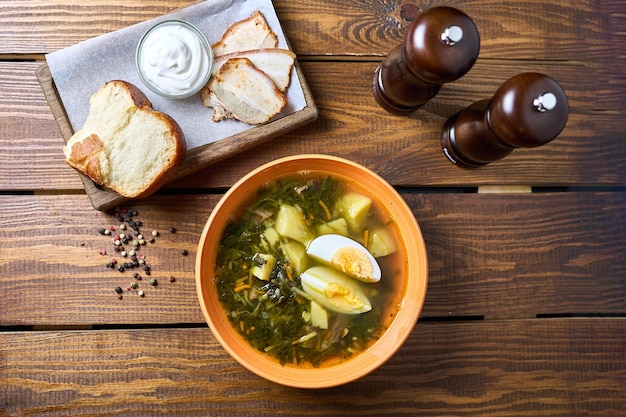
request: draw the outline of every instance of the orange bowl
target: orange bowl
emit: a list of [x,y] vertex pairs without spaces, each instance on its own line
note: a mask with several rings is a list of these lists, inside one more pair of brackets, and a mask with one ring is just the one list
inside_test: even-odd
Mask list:
[[[287,386],[302,388],[324,388],[341,385],[363,377],[383,364],[400,348],[412,331],[419,317],[426,295],[428,270],[426,249],[420,228],[411,210],[396,190],[377,174],[358,164],[341,158],[324,155],[297,155],[276,160],[251,171],[232,186],[214,208],[205,226],[199,242],[196,261],[196,284],[199,302],[205,318],[213,334],[226,351],[243,366],[260,377]],[[214,280],[216,256],[222,233],[235,214],[252,201],[261,187],[278,177],[312,171],[325,173],[346,179],[367,188],[379,200],[396,224],[400,235],[401,249],[405,251],[407,260],[405,290],[398,307],[397,314],[380,338],[362,352],[349,359],[331,365],[319,367],[299,367],[295,365],[281,365],[277,360],[254,348],[238,334],[230,322],[218,297]]]

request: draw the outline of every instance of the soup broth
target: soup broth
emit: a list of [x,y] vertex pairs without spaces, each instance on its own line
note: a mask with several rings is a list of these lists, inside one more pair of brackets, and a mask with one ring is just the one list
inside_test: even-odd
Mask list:
[[[406,282],[406,255],[395,223],[379,201],[365,189],[342,178],[319,172],[309,172],[272,180],[245,204],[240,213],[236,213],[223,232],[216,257],[215,280],[219,298],[231,323],[241,336],[255,348],[278,360],[282,364],[314,367],[327,366],[347,359],[364,350],[381,336],[398,311]],[[315,270],[338,269],[329,260],[310,255],[312,241],[322,235],[330,235],[328,249],[331,253],[335,237],[340,247],[345,236],[374,255],[381,272],[379,281],[366,283],[350,275],[351,271],[338,271],[351,286],[356,285],[362,295],[341,306],[323,304],[326,296],[333,298],[332,290],[343,286],[331,283],[323,287],[321,296],[302,283]],[[325,285],[327,278],[322,274],[321,281]]]

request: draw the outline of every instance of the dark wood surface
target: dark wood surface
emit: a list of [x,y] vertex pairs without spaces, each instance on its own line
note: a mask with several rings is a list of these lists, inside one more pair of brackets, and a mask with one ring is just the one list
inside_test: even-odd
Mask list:
[[[77,174],[63,162],[63,139],[35,75],[46,53],[190,5],[192,1],[141,1],[37,2],[0,0],[0,351],[0,416],[135,415],[177,414],[182,416],[279,415],[580,416],[623,416],[626,411],[626,4],[622,1],[494,1],[310,0],[273,1],[319,110],[317,121],[172,183],[155,196],[127,205],[138,210],[147,230],[160,230],[160,236],[145,250],[159,284],[141,298],[127,294],[119,301],[112,288],[130,284],[130,275],[107,269],[98,250],[107,244],[96,230],[117,223],[110,213],[94,210]],[[397,187],[420,223],[429,255],[429,288],[421,318],[405,345],[387,364],[358,381],[329,390],[297,390],[270,383],[245,370],[222,349],[205,324],[196,297],[194,270],[196,247],[204,222],[225,190],[248,171],[278,157],[313,151],[345,157],[371,168]],[[539,149],[517,150],[506,159],[473,171],[453,167],[438,147],[441,125],[450,115],[477,100],[490,97],[504,80],[522,71],[538,71],[554,77],[564,88],[571,106],[567,127],[555,141]],[[381,111],[371,94],[372,73],[388,51],[400,42],[409,22],[421,9],[442,4],[458,7],[474,18],[482,38],[479,60],[466,77],[445,86],[431,102],[410,116],[395,116]]]

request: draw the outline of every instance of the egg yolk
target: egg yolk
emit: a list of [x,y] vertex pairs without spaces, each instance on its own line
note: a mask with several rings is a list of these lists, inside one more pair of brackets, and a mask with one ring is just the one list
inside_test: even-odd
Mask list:
[[365,279],[371,279],[374,272],[374,268],[367,256],[361,251],[353,247],[345,247],[336,251],[331,260],[331,264],[346,274],[356,278]]
[[324,294],[327,298],[331,298],[338,297],[343,298],[353,309],[358,310],[364,307],[364,302],[357,296],[351,293],[349,289],[339,284],[335,283],[329,283],[324,290]]

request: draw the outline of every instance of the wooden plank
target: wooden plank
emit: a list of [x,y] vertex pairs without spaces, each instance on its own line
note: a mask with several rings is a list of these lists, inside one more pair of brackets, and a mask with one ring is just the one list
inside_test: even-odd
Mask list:
[[425,316],[466,315],[567,313],[626,312],[626,261],[623,255],[626,251],[626,237],[623,232],[626,228],[626,196],[622,193],[567,193],[500,194],[418,194],[404,195],[419,220],[426,241],[429,258],[429,287],[423,312]]
[[[287,155],[311,152],[328,152],[327,143],[333,143],[332,153],[354,160],[376,171],[393,184],[402,186],[417,185],[529,185],[626,184],[626,143],[622,139],[626,134],[626,126],[623,122],[625,106],[620,105],[626,98],[626,88],[612,87],[609,80],[596,78],[593,67],[582,65],[519,63],[518,71],[540,70],[558,78],[567,91],[572,111],[566,129],[555,141],[539,149],[517,150],[506,159],[476,170],[462,170],[449,163],[441,151],[439,140],[441,126],[448,116],[477,100],[490,97],[501,82],[514,74],[514,70],[501,64],[479,62],[468,76],[451,85],[444,86],[440,94],[422,109],[407,117],[388,114],[378,106],[370,92],[371,81],[376,63],[302,62],[302,68],[321,116],[316,122],[237,155],[235,164],[226,160],[174,184],[171,188],[227,187],[250,170],[265,162]],[[61,150],[63,140],[35,77],[37,63],[0,61],[0,124],[2,135],[0,142],[0,190],[49,190],[62,189],[83,190],[78,175],[64,163]]]
[[0,54],[47,53],[70,46],[81,41],[169,13],[179,8],[196,2],[189,0],[166,0],[146,2],[142,6],[140,1],[131,3],[123,0],[94,1],[79,3],[60,0],[49,1],[3,0],[0,4],[0,38],[7,40],[1,44]]
[[[615,7],[610,4],[589,0],[577,2],[550,2],[543,0],[528,0],[522,8],[515,2],[473,0],[446,2],[446,5],[457,7],[470,15],[475,21],[481,35],[481,57],[486,58],[563,60],[588,60],[599,56],[607,58],[617,56],[624,46],[607,41],[606,34],[611,32],[613,22],[610,13]],[[330,0],[300,0],[290,1],[278,0],[274,3],[292,46],[299,55],[322,56],[350,55],[375,57],[387,54],[390,49],[400,43],[416,9],[434,6],[431,2],[419,1],[409,3],[399,0],[385,2],[383,11],[379,1],[372,0],[343,4]],[[3,0],[0,4],[0,36],[4,41],[0,47],[0,54],[27,53],[46,53],[72,45],[86,39],[128,26],[169,12],[192,3],[188,0],[137,2],[130,6],[124,0],[94,1],[79,4],[58,0],[42,2]]]
[[[626,235],[626,197],[624,193],[442,194],[420,194],[405,190],[403,195],[421,225],[429,257],[429,287],[423,312],[424,317],[560,314],[626,314]],[[194,270],[196,248],[203,226],[220,195],[157,195],[131,206],[139,212],[146,234],[156,229],[162,233],[155,242],[140,249],[152,269],[149,277],[139,270],[143,279],[137,282],[146,293],[144,298],[126,289],[134,279],[130,269],[122,273],[104,266],[112,258],[124,261],[113,249],[110,238],[98,234],[98,229],[118,225],[118,221],[105,213],[93,210],[85,196],[61,195],[57,196],[0,196],[0,293],[4,296],[0,308],[0,325],[54,325],[204,323],[195,291]],[[118,285],[125,289],[120,301],[113,290]],[[148,278],[157,278],[158,287],[149,287]],[[175,235],[166,232],[171,225],[179,229]],[[176,283],[167,282],[168,275],[174,275]],[[106,248],[107,256],[100,255],[100,248]],[[187,256],[180,255],[183,248],[189,252]]]
[[579,415],[603,417],[619,416],[626,407],[626,366],[623,359],[626,342],[626,319],[571,319],[450,323],[419,323],[399,353],[376,371],[356,382],[321,392],[287,388],[264,380],[247,371],[227,355],[207,328],[94,331],[5,332],[0,339],[0,386],[0,414],[37,416],[150,414],[167,413],[189,416],[202,415],[238,416],[247,415],[330,415],[528,416],[566,416]]

